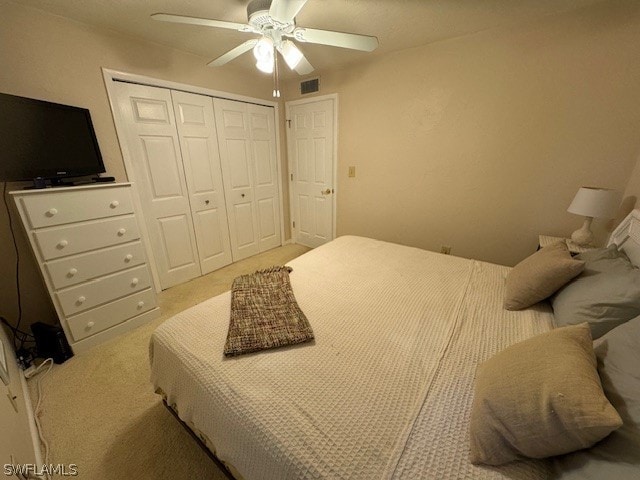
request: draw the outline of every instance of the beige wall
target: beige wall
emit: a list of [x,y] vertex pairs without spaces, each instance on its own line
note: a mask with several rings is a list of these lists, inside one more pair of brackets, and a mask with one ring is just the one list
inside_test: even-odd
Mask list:
[[638,198],[640,198],[640,157],[639,155],[634,169],[631,174],[623,196],[623,204],[629,211],[638,205]]
[[[640,148],[640,2],[616,1],[506,29],[495,30],[386,55],[367,64],[321,75],[321,94],[339,93],[338,234],[364,235],[438,251],[441,245],[451,245],[453,254],[512,266],[536,249],[538,233],[566,235],[581,225],[581,219],[565,211],[580,185],[595,185],[624,190]],[[299,99],[297,82],[287,84],[286,100]],[[347,178],[348,165],[357,166],[357,178]],[[601,239],[606,222],[596,221]]]
[[[0,0],[0,91],[7,93],[85,107],[90,109],[108,174],[115,176],[118,181],[126,181],[126,176],[101,71],[103,67],[255,97],[271,99],[272,86],[269,77],[239,71],[230,66],[220,69],[206,67],[206,59],[108,31],[102,30],[33,9]],[[55,320],[55,313],[42,283],[17,217],[15,223],[21,257],[21,282],[26,325],[39,320],[50,322]],[[0,314],[13,320],[17,315],[14,273],[15,260],[4,207],[0,210]],[[9,190],[18,186],[9,184]]]

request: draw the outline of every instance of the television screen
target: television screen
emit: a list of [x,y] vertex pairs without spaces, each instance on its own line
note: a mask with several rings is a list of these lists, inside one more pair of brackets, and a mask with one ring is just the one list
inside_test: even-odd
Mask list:
[[71,177],[103,173],[105,170],[89,111],[86,109],[0,93],[0,181],[10,181],[29,180],[39,177],[50,178]]

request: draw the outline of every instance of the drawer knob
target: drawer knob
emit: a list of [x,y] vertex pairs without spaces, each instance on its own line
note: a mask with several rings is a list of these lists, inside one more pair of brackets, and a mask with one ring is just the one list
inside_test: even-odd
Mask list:
[[110,207],[114,209],[118,207],[119,205],[119,201],[115,200],[110,203]]
[[139,303],[138,301],[137,307],[140,309],[144,307],[145,303],[144,301],[140,301]]
[[119,236],[121,236],[125,235],[126,231],[126,229],[124,228],[120,228],[122,229],[119,229],[117,233],[118,233]]
[[133,258],[133,255],[131,254],[127,254],[125,257],[125,262],[129,263]]
[[139,279],[134,277],[131,282],[132,287],[133,286],[135,286],[139,283]]
[[52,208],[47,211],[47,215],[51,217],[57,214],[58,212],[59,211],[55,208]]
[[57,243],[58,248],[63,248],[67,246],[68,245],[68,241],[63,239],[64,240],[59,241],[58,245]]
[[89,329],[90,329],[94,327],[95,323],[96,322],[90,321],[89,321],[86,326],[88,330]]
[[79,271],[75,268],[71,268],[68,273],[68,275],[72,277],[73,276],[77,274],[78,272]]
[[80,304],[81,304],[85,302],[86,301],[86,297],[84,296],[80,296],[79,298],[78,296],[77,303]]

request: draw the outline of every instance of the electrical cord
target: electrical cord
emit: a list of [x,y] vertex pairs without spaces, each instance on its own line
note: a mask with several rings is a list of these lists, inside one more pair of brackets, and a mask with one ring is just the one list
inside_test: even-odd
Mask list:
[[20,340],[20,347],[16,342],[19,329],[22,319],[22,307],[20,281],[20,256],[13,226],[13,222],[9,205],[7,201],[6,193],[7,189],[7,183],[5,180],[3,187],[3,199],[8,219],[9,227],[11,234],[16,257],[16,263],[15,272],[18,308],[18,318],[15,327],[11,327],[13,334],[13,342],[15,350],[17,351],[23,348],[25,343],[24,338]]
[[4,317],[0,316],[0,322],[6,326],[10,329],[13,337],[18,339],[21,343],[21,346],[27,343],[35,343],[35,337],[31,334],[15,327]]
[[[41,380],[49,373],[53,366],[53,358],[48,358],[32,371],[27,378],[32,378],[42,372],[44,367],[48,364],[48,368],[37,378],[36,383],[37,397],[36,406],[34,410],[34,418],[39,438],[44,450],[44,464],[48,466],[50,464],[49,457],[49,445],[44,435],[40,420],[42,402],[44,398],[41,389]],[[45,469],[45,477],[47,480],[51,479],[49,474]]]

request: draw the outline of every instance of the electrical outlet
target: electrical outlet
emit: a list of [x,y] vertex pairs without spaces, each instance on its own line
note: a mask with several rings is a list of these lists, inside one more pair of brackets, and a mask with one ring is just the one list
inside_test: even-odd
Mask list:
[[441,248],[440,252],[443,254],[448,255],[451,253],[451,248],[452,247],[443,245]]
[[355,177],[356,175],[356,167],[354,166],[349,166],[348,173],[348,177]]

